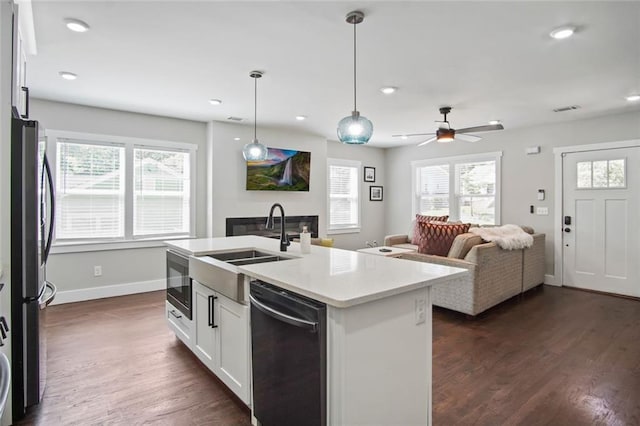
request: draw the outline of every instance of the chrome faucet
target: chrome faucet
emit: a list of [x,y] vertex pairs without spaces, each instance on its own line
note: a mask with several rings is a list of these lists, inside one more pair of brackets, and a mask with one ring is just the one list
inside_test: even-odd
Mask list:
[[280,246],[280,251],[285,252],[287,251],[287,247],[291,244],[285,231],[285,213],[283,208],[281,204],[276,203],[271,206],[268,218],[266,224],[266,229],[274,229],[275,224],[273,217],[274,209],[279,206],[281,213],[281,223]]

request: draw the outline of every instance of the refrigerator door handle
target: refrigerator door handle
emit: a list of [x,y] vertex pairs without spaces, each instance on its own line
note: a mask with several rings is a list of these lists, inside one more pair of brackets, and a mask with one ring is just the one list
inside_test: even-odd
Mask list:
[[50,208],[50,220],[48,236],[47,241],[45,246],[44,259],[44,263],[47,262],[51,247],[53,237],[53,233],[55,222],[55,189],[53,183],[52,175],[50,165],[47,157],[45,153],[43,164],[46,172],[49,190],[50,199],[48,204]]
[[53,283],[46,281],[45,292],[47,288],[51,292],[45,299],[39,302],[39,305],[40,309],[45,309],[48,305],[52,303],[57,293],[57,288]]

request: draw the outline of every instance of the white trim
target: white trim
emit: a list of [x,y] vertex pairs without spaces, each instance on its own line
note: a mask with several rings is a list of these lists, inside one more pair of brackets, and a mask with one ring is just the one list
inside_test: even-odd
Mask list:
[[361,230],[360,226],[356,228],[343,228],[327,229],[326,235],[334,234],[340,234],[359,233]]
[[166,279],[157,279],[153,280],[145,281],[111,285],[89,288],[73,290],[59,291],[51,305],[56,305],[90,300],[128,295],[147,292],[162,290],[166,288]]
[[18,17],[19,23],[19,31],[23,41],[23,45],[26,47],[25,51],[30,55],[37,55],[37,47],[33,15],[31,0],[15,0],[15,2],[18,6],[19,13]]
[[554,274],[553,285],[563,286],[563,254],[562,245],[563,211],[563,156],[568,153],[616,149],[623,148],[640,147],[640,138],[631,140],[608,142],[580,145],[557,147],[553,149],[554,155],[555,176],[554,189],[555,193],[554,202],[554,209],[557,221],[554,227]]
[[45,136],[56,139],[75,139],[82,142],[96,142],[105,145],[109,143],[121,144],[144,145],[148,147],[158,147],[171,148],[183,151],[188,150],[197,151],[199,145],[183,142],[139,138],[114,135],[110,135],[59,130],[51,129],[45,129]]
[[52,255],[60,254],[102,251],[130,249],[165,247],[167,245],[163,242],[174,239],[189,239],[195,237],[183,236],[185,235],[172,238],[165,236],[157,239],[139,240],[123,241],[81,242],[59,243],[52,246],[51,251]]
[[561,284],[557,283],[554,275],[546,274],[545,273],[544,280],[544,284],[548,285],[557,286],[561,286]]
[[440,164],[444,162],[452,162],[457,163],[461,162],[476,161],[490,160],[502,157],[503,153],[502,151],[497,151],[495,152],[483,153],[462,155],[460,156],[442,157],[423,160],[415,160],[410,163],[413,166],[419,166],[436,164]]

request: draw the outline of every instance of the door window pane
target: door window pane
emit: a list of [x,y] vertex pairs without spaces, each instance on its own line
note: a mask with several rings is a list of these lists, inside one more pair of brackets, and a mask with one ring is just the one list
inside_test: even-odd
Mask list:
[[626,186],[625,177],[625,159],[620,159],[618,160],[610,160],[608,163],[608,182],[610,188],[620,188]]
[[605,188],[608,186],[607,179],[608,174],[607,167],[607,161],[595,161],[592,163],[593,177],[593,188]]
[[577,188],[591,188],[591,176],[592,178],[591,162],[577,162]]

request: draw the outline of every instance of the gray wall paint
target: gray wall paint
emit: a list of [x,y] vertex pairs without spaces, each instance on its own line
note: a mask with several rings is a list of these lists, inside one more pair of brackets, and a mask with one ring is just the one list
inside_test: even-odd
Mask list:
[[[485,133],[481,141],[474,143],[457,142],[449,144],[432,143],[423,147],[412,146],[388,149],[385,164],[387,186],[394,189],[386,192],[385,228],[387,234],[406,233],[411,219],[411,162],[417,160],[499,151],[503,151],[502,164],[502,223],[524,224],[533,226],[535,230],[546,234],[546,273],[553,276],[554,270],[554,212],[555,183],[553,147],[618,141],[640,138],[640,112],[629,112],[614,115],[534,127]],[[540,216],[529,213],[529,205],[549,208],[549,216]],[[525,155],[525,148],[530,146],[541,146],[541,153],[536,155]],[[545,201],[537,201],[537,189],[546,190]]]
[[[327,145],[327,154],[328,158],[355,160],[360,161],[362,167],[359,174],[361,189],[360,197],[361,219],[362,225],[360,233],[344,234],[333,234],[329,236],[335,239],[335,246],[353,250],[365,247],[365,241],[373,242],[375,240],[379,245],[383,244],[384,234],[384,218],[387,193],[390,189],[385,184],[385,171],[384,166],[386,150],[368,146],[346,145],[336,141],[330,141]],[[378,186],[383,186],[383,201],[369,201],[369,189],[371,185]],[[364,166],[375,167],[375,183],[363,182],[363,170]]]
[[[213,146],[212,191],[211,209],[213,218],[212,225],[214,238],[225,236],[225,218],[230,217],[244,217],[267,216],[271,205],[276,202],[282,205],[287,216],[300,215],[320,215],[320,233],[324,232],[324,225],[322,221],[325,203],[325,186],[326,139],[300,132],[284,131],[276,129],[260,128],[257,133],[259,141],[269,147],[307,151],[311,153],[310,186],[309,192],[277,191],[246,191],[246,164],[242,155],[242,147],[253,138],[253,127],[231,123],[217,122],[209,122],[212,140],[208,142]],[[235,142],[235,136],[242,139]]]
[[[382,184],[384,177],[384,150],[377,148],[346,146],[336,142],[327,142],[324,138],[301,132],[268,128],[258,128],[258,137],[261,143],[273,148],[288,148],[311,152],[310,192],[254,191],[246,191],[246,166],[241,153],[242,147],[253,138],[253,130],[250,126],[219,122],[209,122],[210,138],[208,142],[213,148],[212,187],[211,204],[213,236],[225,236],[225,219],[229,217],[266,216],[273,202],[281,202],[287,215],[304,215],[311,214],[319,216],[319,236],[326,236],[327,182],[326,158],[330,157],[348,159],[358,159],[365,165],[376,167],[376,184]],[[365,240],[382,239],[383,235],[384,213],[383,203],[368,203],[368,186],[363,185],[363,198],[366,190],[366,199],[361,206],[372,208],[363,215],[361,232],[356,234],[332,234],[336,247],[348,249],[363,248]],[[235,141],[234,137],[240,137],[241,141]]]
[[[201,236],[205,234],[206,156],[206,127],[205,123],[76,105],[42,100],[32,99],[30,116],[38,120],[43,128],[100,134],[184,142],[198,145],[196,189],[196,233]],[[48,264],[47,276],[49,280],[55,283],[60,291],[80,289],[161,279],[165,277],[165,260],[163,248],[138,248],[121,250],[52,254]],[[102,277],[93,277],[93,265],[101,265],[103,273]]]

